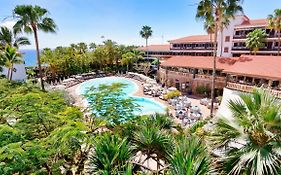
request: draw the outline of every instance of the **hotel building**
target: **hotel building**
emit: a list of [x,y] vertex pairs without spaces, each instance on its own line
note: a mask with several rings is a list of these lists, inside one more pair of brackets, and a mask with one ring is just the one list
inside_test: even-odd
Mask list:
[[[281,71],[280,67],[281,63],[281,57],[277,56],[278,50],[278,41],[277,32],[273,30],[267,29],[268,21],[265,19],[250,20],[246,15],[240,15],[230,22],[229,26],[219,33],[217,43],[218,47],[217,52],[218,57],[217,62],[217,69],[216,88],[219,92],[225,87],[236,90],[248,92],[255,86],[261,86],[271,88],[281,99]],[[167,86],[174,86],[183,92],[191,91],[196,94],[196,88],[199,86],[211,87],[213,60],[213,47],[212,36],[208,35],[195,35],[168,41],[170,42],[166,45],[153,45],[139,49],[147,51],[150,56],[164,59],[160,67],[158,74],[159,81]],[[250,32],[258,28],[264,29],[268,35],[266,39],[265,47],[260,49],[255,56],[250,55],[250,50],[245,47],[246,35]]]

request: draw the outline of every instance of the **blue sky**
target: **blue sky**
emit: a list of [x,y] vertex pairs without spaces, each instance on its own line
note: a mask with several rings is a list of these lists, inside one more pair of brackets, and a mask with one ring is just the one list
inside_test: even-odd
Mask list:
[[[152,27],[153,31],[153,36],[150,40],[150,44],[160,44],[164,43],[168,40],[189,35],[200,34],[205,33],[202,27],[202,22],[195,21],[196,5],[192,5],[200,0],[0,0],[0,20],[2,21],[5,16],[10,16],[14,7],[20,4],[36,4],[48,9],[50,11],[50,15],[55,21],[58,26],[58,30],[56,34],[48,34],[40,33],[40,48],[48,47],[53,48],[57,46],[66,46],[72,43],[82,42],[91,43],[89,42],[101,43],[103,39],[100,37],[103,36],[107,39],[111,39],[122,44],[127,44],[144,45],[144,41],[139,35],[139,31],[143,25],[148,25]],[[280,0],[244,0],[243,6],[245,14],[251,18],[266,18],[268,14],[272,13],[275,8],[281,8],[281,4]],[[27,47],[25,48],[34,48],[34,44]],[[32,42],[34,37],[29,36]]]

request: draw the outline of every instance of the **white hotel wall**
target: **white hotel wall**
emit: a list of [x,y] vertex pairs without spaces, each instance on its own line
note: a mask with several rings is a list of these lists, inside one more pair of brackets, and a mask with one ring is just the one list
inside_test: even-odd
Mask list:
[[[235,19],[231,20],[231,21],[228,27],[223,29],[223,38],[222,57],[232,57],[233,38],[234,34],[234,28],[237,24],[238,25],[242,24],[244,16],[245,15],[239,15],[235,16]],[[219,31],[218,36],[218,48],[217,55],[220,56],[221,50],[221,34]],[[226,36],[230,36],[230,40],[229,42],[225,42],[225,38]],[[229,48],[228,53],[224,53],[224,48],[227,47]]]
[[[15,65],[14,66],[14,67],[16,71],[17,72],[13,72],[13,74],[12,79],[16,81],[25,81],[27,77],[26,73],[25,64],[17,64]],[[7,78],[8,70],[8,69],[4,67],[2,73],[0,71],[0,74],[2,74],[6,76]]]

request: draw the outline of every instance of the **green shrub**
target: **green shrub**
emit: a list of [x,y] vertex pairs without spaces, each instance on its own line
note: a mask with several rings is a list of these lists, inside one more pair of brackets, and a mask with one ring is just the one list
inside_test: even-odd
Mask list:
[[209,95],[211,91],[209,87],[205,86],[198,86],[196,89],[196,93],[202,95]]
[[164,97],[166,99],[171,99],[175,97],[177,97],[181,95],[181,92],[177,90],[173,91],[168,92],[165,96],[164,94]]

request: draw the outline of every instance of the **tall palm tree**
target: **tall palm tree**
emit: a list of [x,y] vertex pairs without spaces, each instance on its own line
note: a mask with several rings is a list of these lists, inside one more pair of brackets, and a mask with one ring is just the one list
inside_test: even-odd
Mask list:
[[116,47],[117,47],[117,43],[111,40],[107,40],[103,42],[105,50],[107,57],[108,64],[112,65],[115,59],[117,50]]
[[277,33],[278,41],[278,57],[280,54],[280,50],[281,38],[280,40],[281,36],[281,9],[276,9],[275,8],[273,16],[272,14],[268,16],[268,25],[270,29],[274,29]]
[[19,53],[15,47],[11,47],[10,45],[7,45],[5,49],[1,55],[0,55],[2,59],[5,63],[5,67],[9,68],[8,69],[7,79],[12,80],[12,78],[14,70],[14,64],[19,64],[23,62],[21,54]]
[[169,167],[170,171],[169,174],[186,175],[202,175],[211,174],[212,170],[211,165],[211,159],[208,153],[207,147],[204,144],[200,139],[194,136],[189,137],[191,138],[183,137],[183,136],[178,138],[178,142],[176,145],[175,149],[171,155],[170,156],[169,161],[170,165]]
[[215,32],[215,24],[213,20],[214,19],[210,19],[210,20],[204,22],[204,28],[206,32],[207,32],[210,37],[210,40],[211,44],[215,45],[213,43],[213,35]]
[[143,26],[140,32],[141,37],[145,39],[146,41],[146,46],[147,58],[148,56],[148,40],[152,35],[153,32],[150,26],[144,25],[146,26]]
[[240,99],[230,100],[228,105],[231,112],[232,112],[232,116],[225,116],[219,119],[211,136],[215,147],[223,148],[225,155],[221,157],[223,174],[248,174],[259,175],[266,174],[277,175],[281,174],[281,122],[280,118],[281,108],[280,102],[267,91],[262,89],[255,89],[252,94],[241,94]]
[[248,34],[247,35],[246,43],[246,47],[250,49],[252,53],[252,51],[254,51],[254,55],[256,55],[257,51],[261,48],[265,47],[265,44],[267,35],[265,31],[261,29],[256,29]]
[[48,12],[48,10],[36,5],[35,6],[29,5],[20,5],[16,6],[13,12],[15,17],[17,20],[16,24],[14,25],[14,29],[15,33],[23,31],[27,33],[33,33],[34,35],[35,42],[37,54],[37,60],[39,71],[41,83],[41,86],[42,90],[45,90],[44,85],[43,78],[43,74],[41,66],[40,55],[39,42],[38,35],[38,31],[49,32],[55,33],[56,28],[57,28],[55,23],[52,18],[48,17],[47,18]]
[[11,45],[9,46],[19,48],[19,46],[30,45],[30,43],[28,39],[29,38],[23,37],[19,37],[18,38],[17,33],[16,33],[10,30],[6,27],[4,26],[0,28],[0,43],[5,49],[5,45]]
[[241,12],[242,11],[242,7],[240,5],[242,1],[243,0],[201,0],[198,5],[197,10],[196,18],[199,19],[206,21],[214,21],[215,23],[215,32],[214,41],[216,42],[214,46],[214,50],[213,69],[212,86],[211,93],[211,106],[210,115],[212,118],[213,114],[214,107],[215,91],[215,87],[216,69],[217,49],[217,39],[219,29],[223,28],[224,21],[228,19],[234,18],[234,16],[237,12]]

